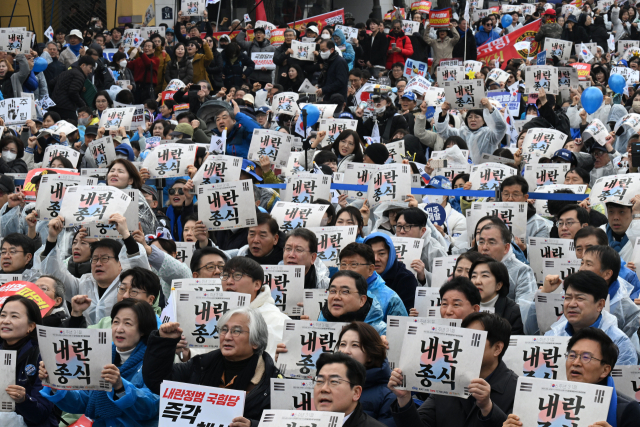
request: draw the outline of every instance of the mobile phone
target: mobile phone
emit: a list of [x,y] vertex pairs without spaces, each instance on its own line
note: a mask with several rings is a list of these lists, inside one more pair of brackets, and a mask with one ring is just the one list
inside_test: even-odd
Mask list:
[[639,167],[640,165],[640,143],[632,143],[631,146],[631,165],[634,167]]
[[392,48],[396,48],[396,43],[392,43]]

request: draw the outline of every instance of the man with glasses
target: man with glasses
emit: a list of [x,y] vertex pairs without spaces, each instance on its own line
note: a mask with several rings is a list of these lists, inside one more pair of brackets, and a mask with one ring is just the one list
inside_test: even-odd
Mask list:
[[222,251],[216,248],[207,246],[195,251],[190,262],[190,266],[193,278],[220,278],[222,274],[225,264],[228,259],[227,255]]
[[586,227],[589,226],[589,213],[583,208],[575,204],[569,204],[560,209],[560,211],[556,214],[558,237],[562,239],[571,239],[573,240],[577,232]]
[[383,427],[383,424],[365,413],[360,402],[365,385],[366,375],[366,369],[362,364],[344,353],[337,352],[335,353],[322,353],[316,363],[317,375],[314,379],[314,402],[316,410],[343,413],[345,417],[343,427],[359,426],[364,427]]
[[[573,335],[568,343],[565,364],[567,381],[607,386],[615,389],[611,399],[610,410],[607,419],[596,422],[593,426],[609,427],[613,425],[620,427],[631,427],[637,425],[640,414],[640,404],[634,398],[620,393],[615,387],[611,372],[619,360],[619,350],[610,337],[600,329],[589,327],[581,330]],[[502,427],[521,427],[520,416],[512,413],[508,417]]]
[[305,278],[304,289],[326,289],[329,285],[329,270],[321,259],[318,258],[317,250],[318,246],[318,239],[314,232],[304,228],[295,228],[288,236],[285,244],[282,264],[287,265],[303,265],[305,268]]
[[[14,233],[7,236],[3,239],[0,255],[0,259],[1,267],[0,274],[24,274],[27,269],[31,267],[35,248],[34,241],[23,234],[18,233]],[[25,281],[30,279],[22,277]],[[25,273],[30,274],[30,270]]]
[[109,219],[109,224],[116,224],[116,229],[122,238],[122,243],[113,239],[105,239],[97,241],[91,244],[91,272],[84,274],[79,278],[74,277],[68,270],[58,253],[57,240],[64,227],[64,218],[59,216],[48,223],[49,231],[45,248],[41,254],[41,272],[61,279],[65,286],[65,296],[69,301],[76,295],[85,295],[90,301],[89,306],[83,313],[89,326],[94,324],[104,317],[108,316],[117,300],[118,289],[121,284],[120,277],[122,270],[136,267],[151,270],[145,249],[134,238],[127,228],[126,218],[120,214],[115,213]]
[[603,146],[599,144],[594,144],[591,148],[590,153],[594,159],[594,166],[590,173],[590,187],[593,187],[598,178],[617,174],[617,166],[612,162],[617,158],[621,156],[613,147],[611,143],[608,142]]
[[494,29],[494,21],[488,16],[482,19],[482,26],[475,35],[475,38],[477,47],[498,39],[502,36]]

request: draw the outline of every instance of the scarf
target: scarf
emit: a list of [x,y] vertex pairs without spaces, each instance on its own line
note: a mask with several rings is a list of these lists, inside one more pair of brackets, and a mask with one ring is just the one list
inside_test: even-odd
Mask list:
[[606,386],[611,387],[612,389],[612,393],[611,400],[607,417],[607,423],[613,427],[617,427],[617,393],[614,382],[610,374],[606,380]]
[[626,233],[620,242],[616,241],[613,236],[613,232],[610,226],[608,224],[606,228],[606,233],[608,238],[609,244],[614,250],[619,253],[622,249],[628,242],[629,241],[628,237]]
[[76,45],[67,44],[66,47],[72,51],[75,55],[77,58],[80,54],[80,51],[82,47],[82,45],[83,44],[79,43]]
[[[107,392],[97,391],[90,391],[89,398],[85,413],[86,416],[92,419],[111,419],[120,417],[125,414],[108,397]],[[145,343],[140,341],[126,362],[119,367],[120,373],[123,379],[131,380],[142,364],[145,352],[147,347]],[[112,346],[112,361],[115,361],[117,354],[115,343]]]
[[344,322],[346,323],[354,321],[359,321],[364,322],[371,308],[373,301],[372,297],[367,297],[367,300],[363,307],[358,310],[354,312],[350,312],[337,317],[332,315],[328,308],[328,300],[323,306],[321,312],[324,318],[329,322]]
[[[226,360],[222,354],[221,350],[212,351],[213,359],[204,373],[201,384],[207,386],[220,387],[236,390],[246,390],[255,374],[260,355],[256,354],[249,358],[242,361],[235,362]],[[222,380],[223,374],[228,387],[225,387]],[[233,380],[232,384],[229,383]]]

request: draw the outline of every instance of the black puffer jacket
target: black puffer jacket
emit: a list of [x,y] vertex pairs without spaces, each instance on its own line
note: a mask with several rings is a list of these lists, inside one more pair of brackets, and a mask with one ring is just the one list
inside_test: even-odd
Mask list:
[[[396,114],[397,110],[393,107],[387,107],[383,115],[377,118],[380,136],[383,141],[388,141],[391,139],[398,129],[408,129],[408,125],[404,117],[400,114]],[[358,118],[358,122],[357,133],[362,136],[371,136],[375,122],[372,117],[363,122],[362,118]]]
[[86,77],[82,70],[76,64],[68,70],[60,74],[51,84],[50,90],[52,90],[50,97],[56,104],[56,110],[70,110],[74,111],[78,108],[87,106],[81,94],[84,87]]
[[193,67],[191,62],[185,56],[181,62],[175,59],[172,60],[166,65],[164,78],[167,84],[171,82],[171,80],[175,79],[179,79],[185,84],[192,83],[193,77]]

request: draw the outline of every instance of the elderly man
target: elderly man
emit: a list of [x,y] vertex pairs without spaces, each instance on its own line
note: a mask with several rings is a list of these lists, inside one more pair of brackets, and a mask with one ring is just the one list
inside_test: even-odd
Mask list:
[[82,44],[83,40],[82,33],[78,30],[74,28],[66,38],[67,44],[65,49],[60,53],[60,59],[65,67],[67,69],[78,60],[80,56],[84,55],[85,49]]
[[318,239],[314,232],[304,228],[297,228],[288,234],[284,248],[282,265],[301,265],[305,266],[305,278],[304,289],[326,289],[329,285],[329,270],[321,259],[317,255]]
[[249,116],[243,113],[239,112],[239,108],[236,103],[232,101],[235,113],[225,109],[221,109],[215,117],[215,123],[216,127],[212,130],[215,135],[221,136],[225,128],[227,132],[226,147],[226,153],[230,155],[247,158],[249,148],[254,129],[261,129],[261,126]]

